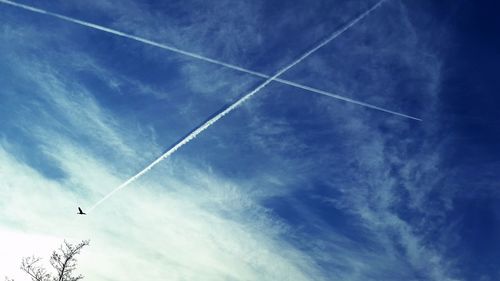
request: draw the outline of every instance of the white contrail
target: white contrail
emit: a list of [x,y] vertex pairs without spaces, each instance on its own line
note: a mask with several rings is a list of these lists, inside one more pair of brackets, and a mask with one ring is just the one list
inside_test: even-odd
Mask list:
[[[170,156],[183,146],[192,140],[219,120],[249,99],[274,80],[294,66],[337,37],[349,27],[342,29],[334,33],[326,39],[304,54],[290,64],[283,68],[271,77],[247,94],[242,97],[219,113],[198,127],[181,140],[170,149],[138,173],[130,178],[110,192],[88,209],[88,212],[90,212],[103,202],[114,194],[139,178],[150,170],[156,165]],[[385,0],[381,0],[364,14],[367,14],[379,6]],[[354,25],[357,21],[354,21],[350,26]]]
[[[84,21],[51,12],[41,9],[7,0],[0,0],[0,3],[6,4],[34,12],[55,17],[67,21],[87,27],[95,29],[153,46],[180,54],[204,61],[210,63],[225,67],[265,79],[271,78],[269,75],[254,71],[231,64],[223,62],[219,60],[213,59],[190,52],[179,49],[174,47],[159,43],[133,35]],[[402,117],[414,120],[421,121],[419,118],[380,107],[325,91],[308,86],[306,86],[287,80],[278,78],[273,81],[302,89],[311,92],[327,96],[333,98],[391,114]],[[338,36],[347,30],[367,15],[381,3],[379,3],[344,26],[343,28],[336,32]]]

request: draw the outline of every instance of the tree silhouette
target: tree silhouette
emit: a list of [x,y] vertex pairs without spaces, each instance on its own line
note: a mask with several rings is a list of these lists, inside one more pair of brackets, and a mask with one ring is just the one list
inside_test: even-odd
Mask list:
[[[77,263],[76,256],[80,253],[81,249],[89,244],[89,240],[84,240],[78,244],[74,245],[65,241],[63,245],[61,245],[59,249],[54,251],[53,252],[50,258],[50,265],[54,268],[56,275],[51,275],[44,267],[39,264],[41,258],[32,256],[30,257],[23,258],[21,264],[21,269],[29,275],[33,281],[77,281],[83,279],[82,275],[73,276]],[[12,279],[5,279],[9,281],[15,281]]]

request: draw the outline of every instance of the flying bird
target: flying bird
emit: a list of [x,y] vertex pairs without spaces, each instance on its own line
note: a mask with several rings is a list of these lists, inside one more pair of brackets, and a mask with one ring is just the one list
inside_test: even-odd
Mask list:
[[80,207],[78,207],[79,213],[76,214],[82,215],[86,215],[86,213],[84,213]]

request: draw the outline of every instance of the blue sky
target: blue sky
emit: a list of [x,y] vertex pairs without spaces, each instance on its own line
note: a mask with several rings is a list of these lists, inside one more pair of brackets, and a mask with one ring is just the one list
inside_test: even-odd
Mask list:
[[[500,278],[500,194],[498,190],[499,147],[497,62],[500,41],[496,36],[500,23],[488,1],[421,1],[388,0],[363,20],[284,74],[281,78],[417,117],[422,123],[274,82],[198,136],[137,181],[109,198],[86,217],[75,216],[77,206],[88,207],[150,163],[206,119],[262,83],[263,79],[124,38],[0,3],[0,262],[0,274],[27,280],[18,270],[20,257],[34,254],[46,257],[63,240],[91,239],[91,245],[80,257],[80,271],[90,280],[242,280],[496,280]],[[24,4],[80,19],[266,74],[272,75],[377,2],[364,0],[306,1],[199,1],[24,1]]]

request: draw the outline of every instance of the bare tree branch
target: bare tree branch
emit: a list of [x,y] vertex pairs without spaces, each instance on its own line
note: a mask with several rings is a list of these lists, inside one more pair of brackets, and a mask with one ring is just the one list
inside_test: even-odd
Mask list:
[[[42,258],[34,257],[35,256],[23,258],[21,264],[21,269],[29,275],[32,281],[77,281],[83,279],[82,275],[73,276],[75,269],[76,271],[77,263],[76,256],[80,253],[81,249],[89,244],[89,240],[84,240],[76,245],[74,245],[65,241],[58,250],[53,252],[50,258],[50,263],[56,272],[55,276],[50,275],[45,268],[39,264]],[[8,279],[6,276],[5,281],[15,281],[12,279]]]
[[49,281],[50,279],[50,274],[47,273],[46,269],[38,265],[38,262],[42,259],[33,256],[29,257],[23,258],[21,265],[21,269],[25,272],[31,277],[32,281]]
[[83,275],[72,276],[73,272],[76,268],[76,258],[75,256],[79,254],[82,248],[90,244],[88,240],[85,240],[80,243],[76,245],[73,245],[64,240],[64,244],[59,248],[59,252],[55,251],[53,253],[50,260],[51,265],[56,269],[57,273],[57,277],[52,278],[53,281],[77,281],[83,278]]

